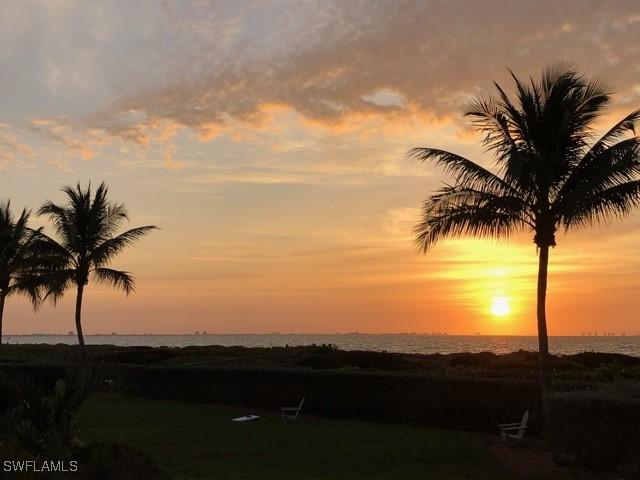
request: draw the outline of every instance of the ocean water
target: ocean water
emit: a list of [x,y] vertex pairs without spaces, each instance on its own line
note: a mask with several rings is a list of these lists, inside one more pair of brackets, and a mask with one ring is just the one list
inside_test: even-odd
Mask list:
[[[346,350],[365,350],[428,354],[433,353],[474,352],[490,351],[496,353],[506,353],[519,350],[537,350],[537,338],[533,336],[435,335],[419,334],[287,334],[274,333],[272,334],[210,334],[188,335],[88,335],[84,337],[87,344],[108,344],[122,346],[175,346],[179,347],[213,345],[257,347],[288,346],[331,344]],[[640,335],[633,336],[556,336],[550,338],[550,351],[556,354],[569,354],[587,351],[612,352],[640,356]],[[17,343],[74,344],[78,341],[74,335],[16,335],[5,337],[6,342],[13,344]]]

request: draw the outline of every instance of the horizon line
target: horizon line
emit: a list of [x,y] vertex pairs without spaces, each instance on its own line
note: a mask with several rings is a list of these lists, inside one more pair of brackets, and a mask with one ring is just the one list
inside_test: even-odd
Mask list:
[[[392,335],[419,336],[442,337],[459,337],[463,336],[480,337],[537,337],[536,333],[522,334],[488,334],[476,332],[472,333],[421,332],[360,332],[356,331],[350,332],[234,332],[218,332],[196,331],[191,333],[159,333],[155,332],[135,333],[120,333],[116,332],[104,333],[88,333],[84,336],[182,336],[192,336],[196,337],[211,336],[238,336],[247,335],[270,336],[289,336],[293,335],[308,336],[377,335],[375,336]],[[616,332],[582,332],[571,334],[561,334],[549,335],[549,337],[634,337],[640,336],[640,333]],[[13,337],[44,336],[75,336],[76,332],[61,333],[63,332],[53,333],[36,332],[38,333],[22,333],[16,334],[8,333],[4,335],[6,338]]]

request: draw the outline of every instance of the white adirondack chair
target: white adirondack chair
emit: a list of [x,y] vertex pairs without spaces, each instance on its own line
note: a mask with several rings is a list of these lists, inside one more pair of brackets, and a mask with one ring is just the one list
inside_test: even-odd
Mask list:
[[298,419],[301,409],[302,409],[305,398],[303,397],[300,403],[297,407],[281,407],[281,417],[282,421],[294,421]]
[[524,414],[522,418],[521,422],[513,423],[501,424],[497,425],[500,431],[500,433],[504,441],[508,441],[509,438],[520,440],[523,438],[528,423],[529,411],[527,410]]

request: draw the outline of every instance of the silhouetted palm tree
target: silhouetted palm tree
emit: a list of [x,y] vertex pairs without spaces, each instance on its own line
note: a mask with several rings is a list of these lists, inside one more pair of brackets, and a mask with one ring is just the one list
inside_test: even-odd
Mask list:
[[40,292],[37,275],[42,263],[38,247],[44,236],[39,229],[33,229],[28,226],[30,212],[23,209],[19,217],[15,219],[10,206],[10,201],[0,204],[0,345],[2,341],[2,333],[4,309],[6,298],[13,294],[25,294],[31,301],[35,309],[40,301]]
[[432,161],[441,166],[456,179],[454,185],[446,185],[426,200],[423,206],[423,220],[415,227],[416,241],[424,253],[441,238],[468,235],[479,237],[507,237],[517,230],[525,229],[533,232],[539,256],[537,292],[537,315],[541,377],[543,392],[549,388],[547,320],[545,311],[549,248],[556,246],[556,231],[566,231],[625,216],[640,204],[640,140],[635,134],[634,124],[640,119],[640,110],[636,110],[617,123],[601,137],[595,136],[595,123],[610,99],[610,92],[596,79],[586,79],[570,68],[558,66],[546,70],[539,81],[522,81],[512,74],[515,84],[516,96],[513,101],[496,82],[497,96],[476,99],[466,115],[472,118],[474,127],[484,135],[483,145],[495,155],[497,174],[470,160],[446,151],[430,148],[414,148],[409,154],[423,161]]
[[66,186],[62,191],[67,195],[67,204],[59,205],[49,201],[41,206],[38,213],[42,215],[47,215],[54,225],[59,241],[53,241],[51,247],[58,260],[56,269],[46,279],[47,296],[55,302],[61,298],[66,290],[72,286],[76,286],[75,322],[79,343],[84,353],[84,341],[81,322],[83,292],[90,278],[98,282],[107,284],[123,291],[128,295],[134,288],[134,279],[128,272],[116,270],[108,267],[112,259],[126,247],[157,227],[153,226],[137,227],[115,235],[121,223],[129,218],[124,204],[111,203],[107,199],[108,188],[103,181],[92,196],[90,184],[84,191],[79,183],[74,187]]

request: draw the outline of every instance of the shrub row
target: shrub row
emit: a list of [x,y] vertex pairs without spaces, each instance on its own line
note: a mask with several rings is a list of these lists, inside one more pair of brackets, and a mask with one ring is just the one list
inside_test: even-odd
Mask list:
[[[97,365],[119,365],[124,364],[170,366],[180,365],[199,366],[270,368],[291,368],[300,367],[318,370],[327,369],[361,369],[411,373],[422,372],[432,374],[468,377],[507,378],[537,380],[539,373],[538,352],[518,351],[499,355],[489,352],[473,353],[431,354],[425,355],[382,352],[339,350],[330,345],[318,345],[262,348],[258,347],[191,346],[187,347],[147,347],[143,346],[121,347],[110,345],[87,345],[87,352]],[[580,354],[552,357],[550,363],[555,381],[614,382],[621,379],[640,380],[640,357],[609,353],[585,352]],[[36,362],[42,364],[75,364],[80,360],[77,345],[28,345],[3,345],[0,351],[0,365]]]
[[[305,412],[326,416],[417,424],[435,427],[464,429],[495,432],[495,424],[518,419],[526,408],[531,411],[529,434],[540,433],[539,394],[537,382],[507,379],[472,378],[392,372],[369,372],[354,370],[323,370],[301,369],[113,365],[99,369],[100,377],[111,381],[97,383],[112,386],[123,394],[170,400],[219,403],[274,410],[284,405],[294,405],[305,395]],[[634,384],[629,384],[625,394],[611,389],[593,390],[594,384],[564,382],[556,385],[570,391],[559,391],[550,396],[549,407],[550,415],[544,432],[558,461],[605,471],[625,462],[640,462],[640,391],[633,391]],[[65,368],[58,366],[30,365],[5,365],[0,368],[0,384],[18,376],[28,376],[48,390],[65,374]]]
[[603,471],[612,469],[624,463],[636,463],[636,468],[640,468],[640,399],[624,393],[607,391],[585,391],[557,393],[549,398],[550,416],[545,428],[545,432],[557,461],[563,463]]
[[175,400],[231,404],[275,410],[281,406],[295,404],[304,396],[306,412],[327,416],[396,422],[487,431],[494,431],[497,423],[520,418],[525,408],[533,411],[532,430],[536,432],[539,397],[538,388],[536,382],[490,379],[480,379],[396,373],[349,371],[329,371],[281,369],[157,367],[119,366],[112,371],[117,389],[125,394]]

